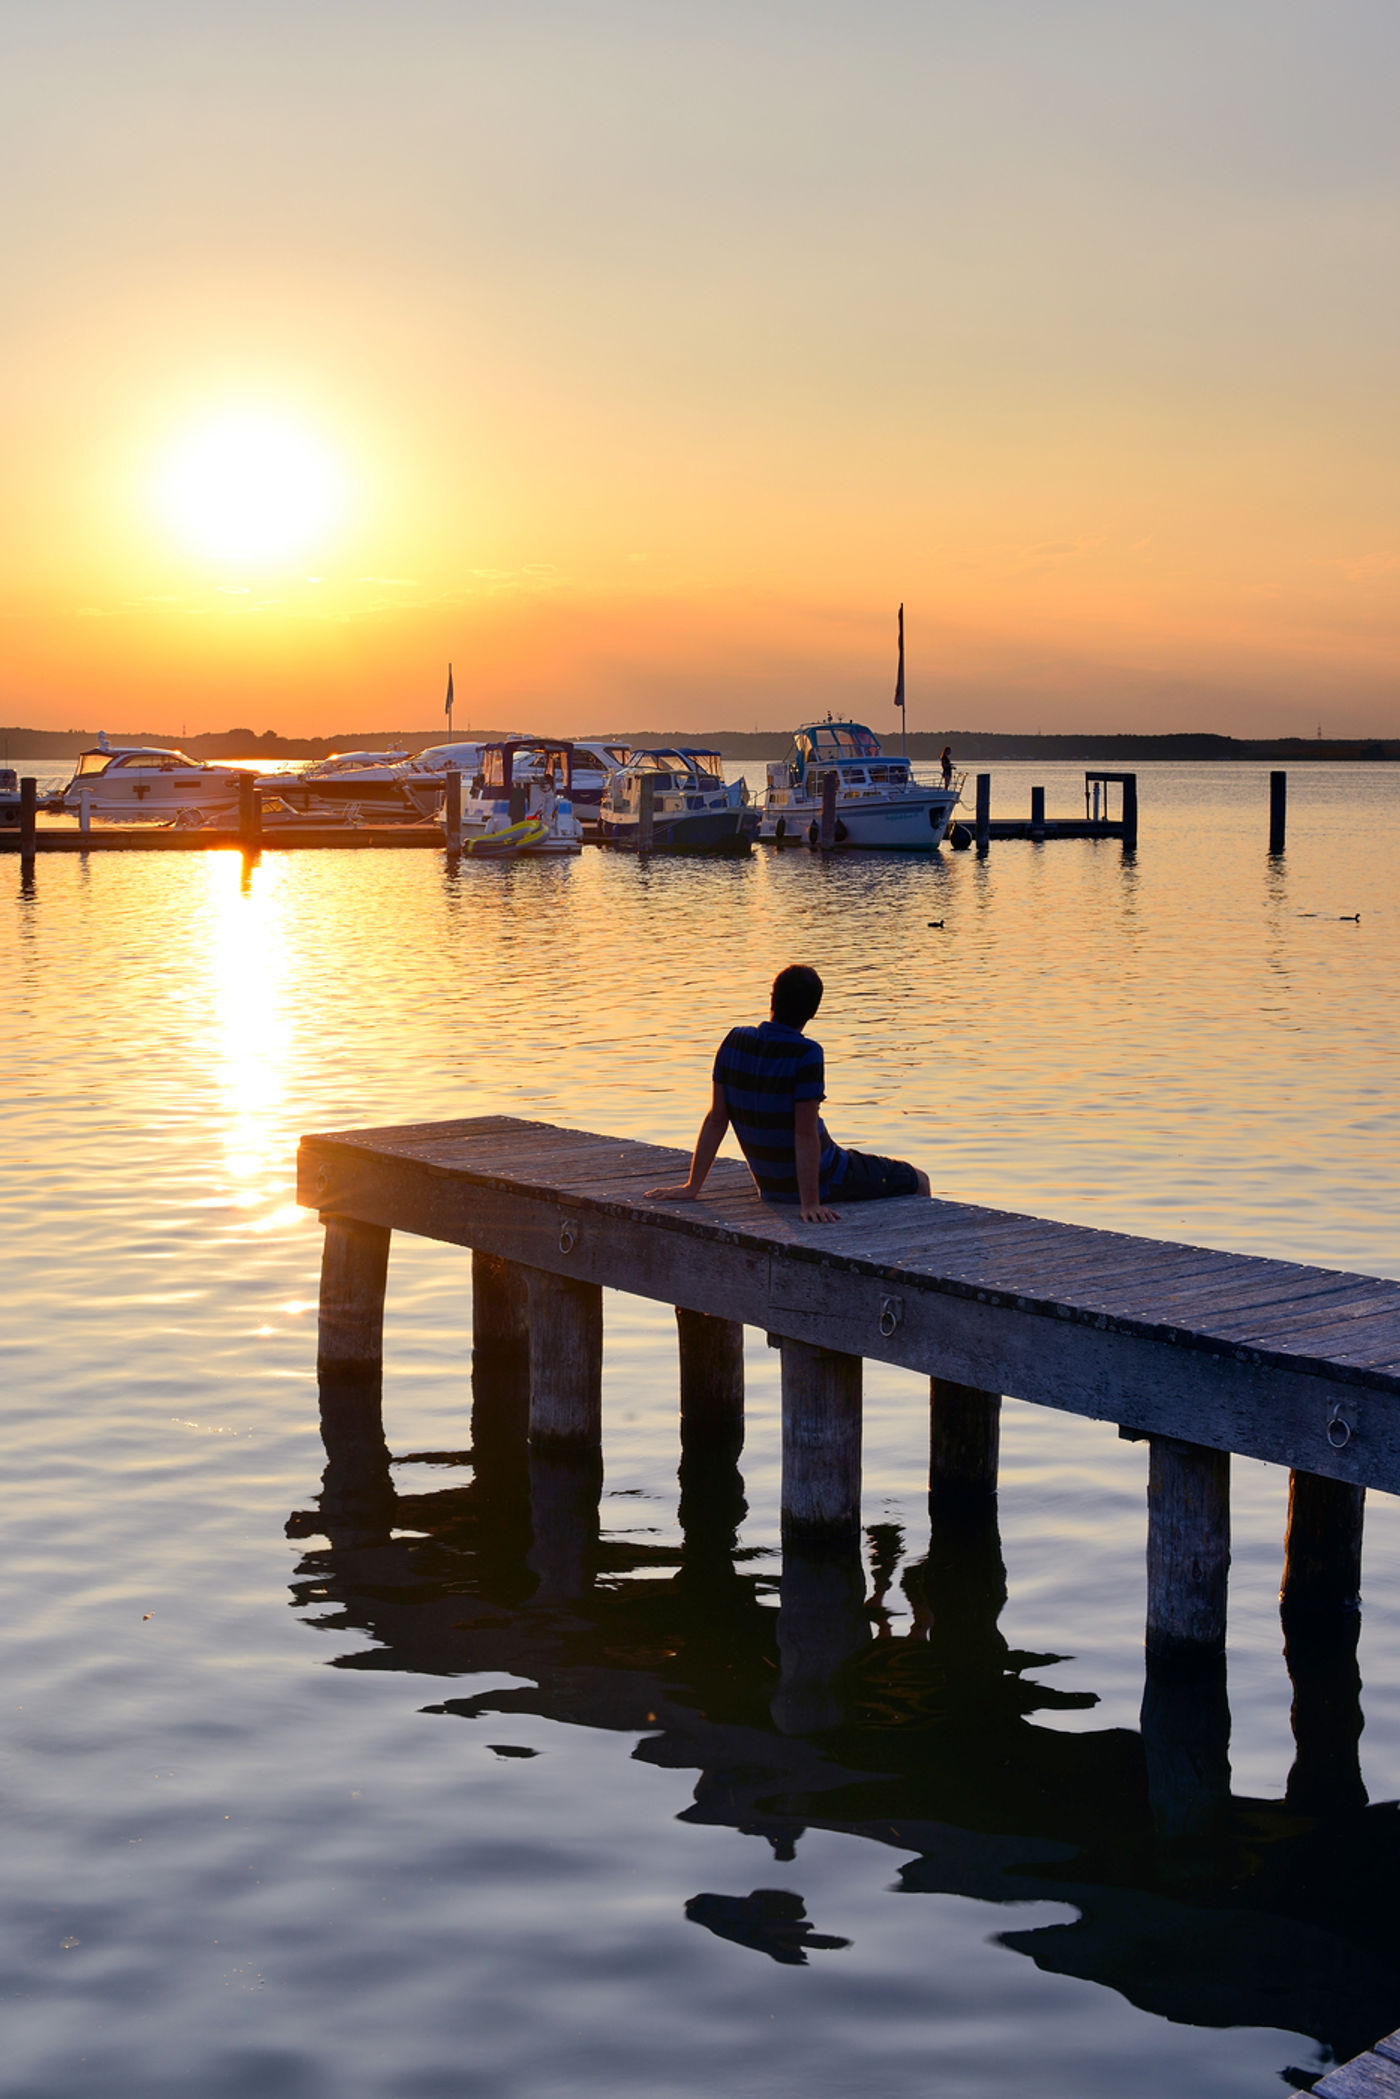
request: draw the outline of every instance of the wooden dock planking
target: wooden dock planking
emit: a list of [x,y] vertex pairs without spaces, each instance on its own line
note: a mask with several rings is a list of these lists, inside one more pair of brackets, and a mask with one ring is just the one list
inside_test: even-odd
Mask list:
[[1320,2099],[1400,2099],[1400,2030],[1377,2042],[1374,2049],[1339,2066],[1320,2079],[1313,2089]]
[[[1048,1222],[956,1203],[908,1198],[848,1212],[838,1226],[807,1226],[760,1201],[739,1162],[719,1161],[699,1203],[651,1203],[644,1188],[683,1180],[688,1159],[674,1149],[503,1117],[306,1137],[300,1154],[299,1200],[324,1212],[476,1248],[518,1263],[763,1329],[808,1347],[900,1364],[970,1388],[1004,1393],[1158,1435],[1266,1459],[1334,1478],[1400,1492],[1400,1284]],[[1318,1322],[1329,1303],[1339,1317]]]

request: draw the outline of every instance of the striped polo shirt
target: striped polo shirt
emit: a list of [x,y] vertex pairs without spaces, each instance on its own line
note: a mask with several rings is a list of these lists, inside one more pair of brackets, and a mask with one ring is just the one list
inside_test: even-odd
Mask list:
[[[732,1127],[761,1194],[768,1201],[795,1204],[800,1202],[794,1148],[794,1115],[797,1102],[824,1099],[824,1058],[821,1046],[796,1029],[770,1020],[759,1025],[732,1029],[716,1054],[713,1079],[722,1089]],[[846,1169],[846,1154],[832,1143],[823,1123],[819,1122],[820,1190],[823,1201],[840,1184]]]

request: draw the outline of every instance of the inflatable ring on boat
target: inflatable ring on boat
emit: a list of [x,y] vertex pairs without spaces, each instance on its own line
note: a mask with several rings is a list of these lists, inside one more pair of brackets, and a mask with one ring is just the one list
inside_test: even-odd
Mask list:
[[480,834],[465,843],[464,853],[472,856],[487,857],[517,852],[542,841],[547,836],[547,826],[541,818],[532,816],[498,831]]

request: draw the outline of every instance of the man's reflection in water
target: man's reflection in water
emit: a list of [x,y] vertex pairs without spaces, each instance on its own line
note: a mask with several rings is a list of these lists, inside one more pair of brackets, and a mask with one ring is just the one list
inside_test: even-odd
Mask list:
[[[868,1534],[872,1587],[865,1587],[858,1540],[789,1544],[776,1585],[772,1557],[740,1545],[745,1489],[731,1455],[690,1449],[681,1468],[679,1549],[600,1528],[597,1474],[562,1477],[530,1459],[520,1359],[507,1351],[476,1363],[472,1453],[428,1453],[451,1483],[409,1492],[425,1468],[388,1462],[375,1391],[323,1391],[327,1464],[319,1508],[293,1517],[288,1530],[308,1541],[293,1596],[330,1630],[365,1635],[334,1667],[514,1680],[428,1709],[473,1719],[517,1713],[634,1734],[637,1759],[694,1775],[684,1822],[749,1833],[791,1864],[806,1830],[836,1831],[899,1852],[898,1887],[1009,1904],[1061,1902],[1073,1921],[1006,1933],[1000,1942],[1048,1971],[1083,1977],[1173,2021],[1301,2029],[1345,2059],[1400,2023],[1400,1832],[1394,1804],[1367,1807],[1356,1760],[1361,1715],[1354,1640],[1288,1630],[1298,1756],[1285,1800],[1247,1799],[1230,1793],[1225,1676],[1147,1678],[1141,1729],[1054,1727],[1053,1713],[1095,1704],[1040,1679],[1061,1657],[1010,1649],[999,1624],[1008,1589],[994,1497],[934,1511],[928,1555],[911,1564],[893,1525]],[[711,1932],[790,1966],[839,1943],[811,1928],[800,1892],[752,1887],[696,1893],[685,1914]],[[902,1630],[888,1603],[898,1583],[913,1613]]]

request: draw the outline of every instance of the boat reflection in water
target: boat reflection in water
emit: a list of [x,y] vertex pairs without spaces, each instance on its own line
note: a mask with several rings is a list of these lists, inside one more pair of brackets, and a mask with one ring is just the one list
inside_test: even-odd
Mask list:
[[[1345,2059],[1400,2023],[1400,1833],[1393,1804],[1368,1806],[1359,1775],[1360,1692],[1354,1615],[1344,1636],[1288,1635],[1297,1760],[1283,1801],[1231,1794],[1224,1663],[1181,1673],[1150,1664],[1140,1730],[1061,1731],[1037,1724],[1037,1714],[1096,1703],[1035,1680],[1058,1656],[1010,1650],[998,1626],[1007,1591],[995,1500],[932,1509],[934,1542],[925,1560],[902,1566],[903,1535],[890,1524],[819,1549],[788,1541],[778,1575],[769,1554],[735,1549],[746,1506],[736,1447],[682,1451],[678,1550],[599,1529],[600,1467],[546,1459],[528,1447],[525,1366],[507,1344],[475,1353],[472,1477],[432,1492],[395,1490],[374,1392],[322,1382],[323,1427],[329,1459],[318,1508],[292,1516],[288,1534],[307,1540],[293,1601],[374,1643],[335,1667],[495,1678],[495,1687],[429,1708],[440,1715],[536,1714],[570,1726],[635,1732],[637,1760],[696,1774],[687,1820],[766,1837],[775,1859],[792,1861],[806,1829],[841,1832],[900,1853],[897,1889],[1008,1904],[1055,1901],[1078,1912],[1073,1921],[1005,1931],[998,1942],[1048,1972],[1092,1980],[1156,2016],[1205,2027],[1244,2025],[1306,2033]],[[698,1889],[684,1907],[693,1923],[787,1965],[839,1949],[795,1893],[758,1888]],[[912,1629],[896,1631],[883,1601],[897,1579],[912,1609]]]

